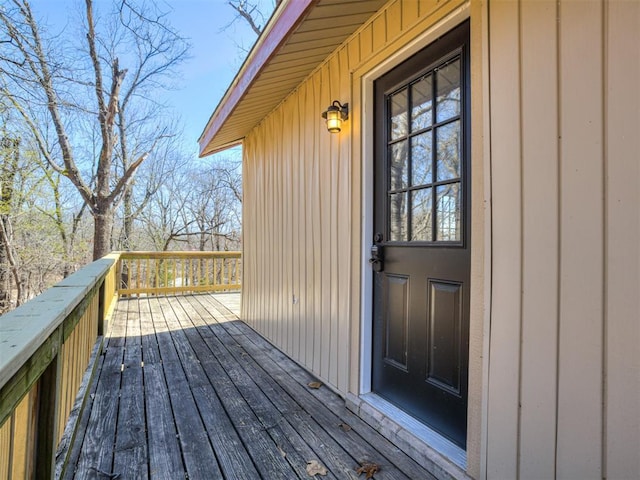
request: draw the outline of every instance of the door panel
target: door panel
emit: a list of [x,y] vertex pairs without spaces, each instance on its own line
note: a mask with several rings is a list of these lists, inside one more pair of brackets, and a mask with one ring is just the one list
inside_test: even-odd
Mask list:
[[386,342],[385,346],[384,361],[394,366],[406,371],[407,367],[407,353],[408,311],[408,279],[406,276],[394,275],[386,275],[387,286],[386,289],[388,309],[385,316],[386,321],[385,330],[385,336]]
[[374,391],[464,448],[466,443],[470,245],[469,138],[469,78],[468,21],[441,38],[375,82],[375,125],[374,224],[376,255],[372,262],[375,270],[373,298],[374,325],[372,386]]
[[460,341],[460,335],[462,319],[462,284],[457,282],[447,282],[429,279],[428,284],[429,291],[428,300],[428,316],[426,320],[430,326],[428,334],[429,344],[427,348],[429,355],[427,366],[427,375],[426,380],[457,395],[460,395],[460,372],[461,368]]

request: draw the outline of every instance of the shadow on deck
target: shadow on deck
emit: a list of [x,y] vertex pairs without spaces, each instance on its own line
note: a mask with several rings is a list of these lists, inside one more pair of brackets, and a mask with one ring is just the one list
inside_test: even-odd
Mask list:
[[364,464],[376,464],[379,468],[373,479],[425,479],[434,478],[405,454],[347,409],[343,399],[324,386],[314,390],[307,385],[317,380],[238,319],[239,294],[205,294],[168,297],[145,297],[119,300],[81,422],[81,427],[71,450],[70,461],[64,478],[269,479],[308,479],[307,462],[316,460],[327,469],[326,479],[365,479],[367,475],[357,471]]

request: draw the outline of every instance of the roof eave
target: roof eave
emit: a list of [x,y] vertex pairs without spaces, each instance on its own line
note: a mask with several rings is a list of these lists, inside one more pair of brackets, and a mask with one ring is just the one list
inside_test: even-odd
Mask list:
[[211,154],[241,143],[242,137],[226,143],[222,146],[212,146],[210,143],[236,108],[264,67],[302,20],[308,12],[319,0],[298,0],[288,1],[284,0],[280,5],[272,17],[236,76],[212,115],[199,139],[200,157]]

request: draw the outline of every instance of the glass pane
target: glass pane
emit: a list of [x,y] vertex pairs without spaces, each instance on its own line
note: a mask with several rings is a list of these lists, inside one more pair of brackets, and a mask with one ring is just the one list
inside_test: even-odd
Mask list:
[[404,88],[403,90],[389,97],[389,103],[391,119],[390,134],[391,141],[404,136],[408,134],[407,115],[408,103],[407,94],[407,88]]
[[436,167],[437,175],[437,180],[441,181],[460,177],[460,151],[461,147],[460,130],[460,122],[459,120],[438,128],[437,129],[437,163]]
[[408,140],[405,140],[398,143],[391,145],[389,149],[389,166],[390,190],[398,190],[407,188],[408,184],[408,152],[407,150]]
[[432,182],[432,132],[430,131],[416,136],[411,139],[412,159],[412,180],[411,185],[415,186],[427,184]]
[[404,193],[389,194],[389,237],[391,241],[407,241],[407,211],[408,207],[407,202],[407,192],[402,192]]
[[458,59],[437,70],[437,116],[436,121],[441,122],[447,119],[458,115],[460,111],[460,60]]
[[428,127],[432,125],[432,110],[433,106],[432,97],[432,76],[430,73],[428,76],[413,84],[412,89],[412,104],[411,115],[412,131],[416,131]]
[[432,188],[426,188],[412,191],[412,218],[411,241],[432,241]]
[[461,212],[460,189],[460,182],[444,185],[437,187],[436,213],[437,223],[436,240],[441,241],[461,241]]

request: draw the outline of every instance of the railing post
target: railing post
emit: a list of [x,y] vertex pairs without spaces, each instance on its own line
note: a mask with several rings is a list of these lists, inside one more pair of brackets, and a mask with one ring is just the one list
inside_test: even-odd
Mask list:
[[97,336],[104,336],[104,324],[105,318],[107,314],[107,302],[106,295],[111,293],[106,291],[106,285],[107,283],[106,276],[99,288],[98,297],[98,307],[97,330]]
[[62,328],[54,334],[60,337],[58,341],[53,343],[59,347],[53,359],[40,378],[38,385],[37,397],[38,401],[38,409],[36,433],[35,462],[35,478],[47,479],[52,478],[55,467],[55,455],[58,438],[58,414],[60,398],[60,383],[62,375],[62,364],[60,357],[62,341]]

